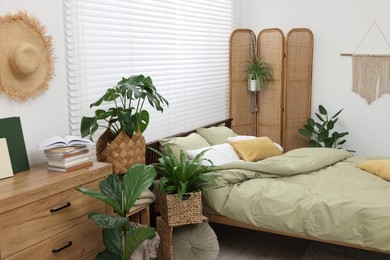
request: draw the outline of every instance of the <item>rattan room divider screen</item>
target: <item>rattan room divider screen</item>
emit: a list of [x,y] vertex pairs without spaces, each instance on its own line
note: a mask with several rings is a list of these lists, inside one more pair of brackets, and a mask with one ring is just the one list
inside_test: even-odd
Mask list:
[[244,76],[247,64],[251,57],[251,42],[254,33],[248,29],[237,29],[231,34],[230,43],[229,77],[230,81],[230,115],[233,119],[232,128],[235,132],[245,135],[268,136],[275,142],[280,143],[286,151],[306,146],[297,130],[303,127],[307,119],[311,114],[312,65],[313,59],[313,46],[314,40],[312,32],[305,28],[295,28],[289,31],[286,38],[280,28],[264,29],[257,35],[257,56],[272,66],[273,70],[273,77],[266,88],[257,94],[258,112],[251,112],[251,93],[247,87],[247,80]]

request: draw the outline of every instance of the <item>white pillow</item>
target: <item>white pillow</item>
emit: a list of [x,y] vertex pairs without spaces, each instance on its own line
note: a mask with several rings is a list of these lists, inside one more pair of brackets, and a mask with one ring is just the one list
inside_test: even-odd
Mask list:
[[210,147],[204,147],[200,149],[194,150],[186,150],[186,155],[192,159],[197,156],[197,155],[203,151],[209,149],[205,153],[201,158],[201,164],[204,165],[211,165],[211,163],[205,159],[212,161],[215,166],[217,166],[233,161],[240,160],[240,158],[231,145],[227,143],[223,143],[225,144],[220,144],[214,145]]
[[[229,142],[239,141],[243,140],[247,140],[259,138],[255,136],[241,135],[239,135],[235,137],[228,137],[227,140]],[[274,142],[274,143],[278,148],[282,153],[284,151],[283,147],[279,144]]]

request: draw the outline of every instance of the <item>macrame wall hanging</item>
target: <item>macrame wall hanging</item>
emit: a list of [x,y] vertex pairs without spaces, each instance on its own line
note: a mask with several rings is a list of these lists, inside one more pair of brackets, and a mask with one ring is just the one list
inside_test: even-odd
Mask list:
[[376,21],[374,21],[364,35],[352,54],[340,54],[343,56],[352,56],[352,91],[358,94],[367,101],[368,104],[372,103],[375,99],[379,98],[383,94],[390,93],[390,54],[379,55],[375,54],[356,54],[356,52],[374,25],[377,27],[390,50],[390,44]]

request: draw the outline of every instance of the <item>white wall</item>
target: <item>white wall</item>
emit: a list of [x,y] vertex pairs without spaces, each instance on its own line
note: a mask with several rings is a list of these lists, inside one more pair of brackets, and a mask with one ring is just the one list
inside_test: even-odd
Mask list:
[[[280,28],[286,35],[290,29],[301,27],[309,28],[314,33],[314,53],[313,76],[312,111],[316,110],[319,104],[324,105],[332,115],[342,108],[346,108],[340,115],[339,130],[350,131],[344,148],[355,150],[357,155],[389,155],[390,135],[390,94],[384,95],[369,105],[358,95],[351,91],[352,73],[351,57],[342,57],[339,53],[352,53],[359,44],[372,22],[376,20],[389,42],[390,40],[390,0],[345,0],[341,1],[337,0],[318,1],[308,0],[243,0],[241,14],[242,28],[250,28],[257,34],[264,28]],[[390,49],[377,28],[374,26],[356,53],[390,53]]]
[[[332,0],[322,1],[300,0],[291,1],[285,0],[239,0],[241,16],[237,18],[242,27],[250,28],[257,33],[264,28],[277,27],[287,33],[289,29],[296,27],[307,27],[313,31],[315,38],[315,48],[313,74],[313,108],[323,103],[332,114],[342,107],[346,109],[341,115],[340,127],[350,132],[346,148],[355,150],[360,154],[389,154],[387,147],[390,143],[390,117],[386,114],[390,109],[390,95],[383,96],[372,104],[368,106],[364,100],[357,95],[351,92],[351,57],[340,57],[341,52],[352,52],[356,47],[371,23],[376,20],[390,41],[390,19],[388,15],[390,8],[390,1],[384,0],[371,1],[367,0],[346,0],[340,1]],[[36,143],[50,136],[57,135],[63,136],[68,134],[68,127],[67,100],[63,22],[63,8],[61,0],[36,0],[32,1],[20,0],[0,0],[0,15],[9,12],[13,13],[19,10],[25,10],[29,13],[33,14],[47,27],[47,33],[53,37],[56,58],[55,65],[55,78],[51,80],[49,89],[43,94],[27,102],[16,102],[8,98],[4,93],[0,93],[0,118],[15,116],[19,116],[21,119],[30,165],[45,161],[43,154],[36,150]],[[361,47],[376,51],[382,46],[373,46],[374,42],[384,44],[377,32],[373,30],[374,36],[368,37],[368,44]],[[386,45],[385,50],[389,53]]]
[[54,49],[56,58],[55,65],[55,76],[50,83],[49,89],[41,95],[33,99],[26,102],[17,102],[10,99],[5,94],[0,92],[0,118],[16,116],[20,117],[23,129],[25,142],[30,164],[33,165],[45,160],[43,153],[36,150],[36,144],[40,141],[51,136],[56,135],[65,136],[68,132],[67,97],[65,67],[64,48],[63,15],[62,0],[36,0],[32,1],[20,0],[0,0],[0,16],[9,13],[15,13],[19,10],[25,10],[30,14],[35,15],[46,27],[47,33],[53,37]]

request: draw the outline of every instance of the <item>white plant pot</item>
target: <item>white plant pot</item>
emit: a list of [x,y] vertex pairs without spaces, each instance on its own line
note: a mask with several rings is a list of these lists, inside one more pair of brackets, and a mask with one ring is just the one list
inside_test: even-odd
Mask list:
[[252,92],[255,92],[260,91],[260,86],[258,85],[256,80],[248,80],[248,90]]

